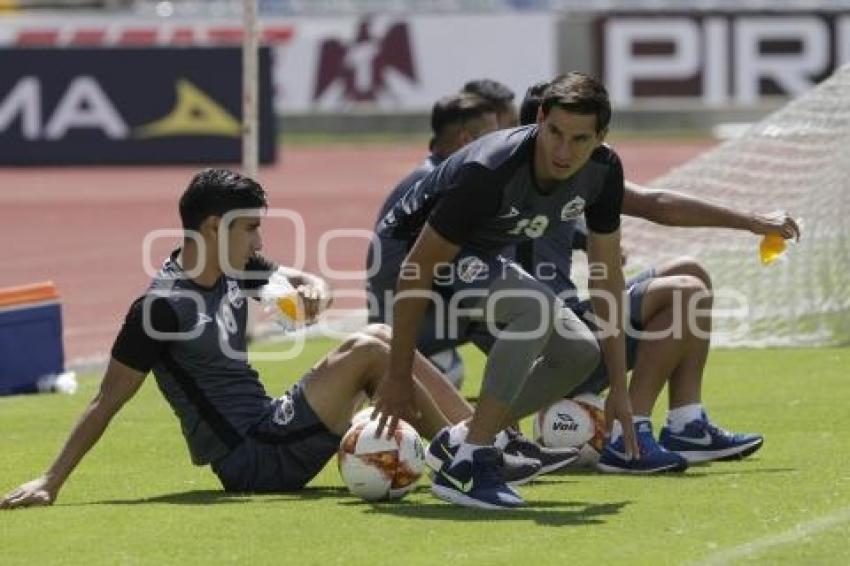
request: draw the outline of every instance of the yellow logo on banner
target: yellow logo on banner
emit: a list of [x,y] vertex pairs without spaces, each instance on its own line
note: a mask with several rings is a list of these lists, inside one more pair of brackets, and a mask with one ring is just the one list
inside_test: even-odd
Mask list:
[[17,0],[0,0],[0,13],[17,11],[20,7]]
[[138,138],[148,138],[170,136],[203,135],[234,137],[239,137],[241,130],[239,122],[224,108],[202,91],[186,79],[179,79],[176,84],[176,104],[172,111],[162,118],[148,124],[135,128],[134,132]]

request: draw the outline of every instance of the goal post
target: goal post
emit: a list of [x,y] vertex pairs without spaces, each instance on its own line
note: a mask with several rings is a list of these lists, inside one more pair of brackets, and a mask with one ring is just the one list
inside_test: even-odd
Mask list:
[[242,71],[242,169],[244,174],[256,180],[258,172],[258,53],[259,49],[258,30],[257,0],[242,0],[243,22]]

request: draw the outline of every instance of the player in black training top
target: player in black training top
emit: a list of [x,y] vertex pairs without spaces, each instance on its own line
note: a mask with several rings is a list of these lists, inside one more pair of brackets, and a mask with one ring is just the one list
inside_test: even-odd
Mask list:
[[[505,247],[542,236],[559,225],[583,215],[587,223],[590,262],[598,267],[589,285],[595,291],[594,310],[602,320],[609,321],[610,331],[601,343],[612,386],[605,407],[610,427],[617,418],[624,424],[627,453],[637,454],[625,376],[625,349],[621,323],[624,285],[620,261],[619,225],[623,191],[623,170],[618,155],[603,143],[610,118],[610,104],[604,86],[584,74],[573,73],[555,80],[547,87],[536,125],[491,133],[459,150],[404,195],[378,224],[378,235],[413,243],[399,275],[395,304],[390,372],[378,391],[382,422],[393,427],[396,417],[406,417],[412,410],[412,384],[406,374],[411,366],[418,326],[430,300],[449,295],[464,311],[460,319],[483,321],[497,328],[497,338],[488,357],[481,393],[466,439],[436,476],[433,489],[437,496],[462,505],[495,508],[522,506],[523,500],[491,471],[499,455],[492,446],[494,434],[506,425],[536,411],[584,380],[597,364],[600,350],[592,334],[552,291],[499,253]],[[436,283],[442,293],[426,296]]]

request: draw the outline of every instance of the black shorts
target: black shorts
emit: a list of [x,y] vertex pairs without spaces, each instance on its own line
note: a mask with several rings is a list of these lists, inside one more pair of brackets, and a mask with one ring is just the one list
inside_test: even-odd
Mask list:
[[307,402],[304,393],[303,378],[279,398],[273,401],[266,415],[249,431],[241,444],[223,458],[213,463],[212,467],[226,491],[249,492],[281,492],[301,489],[318,474],[338,449],[341,437],[329,431],[316,415]]
[[[434,286],[433,290],[443,297],[443,301],[437,305],[430,301],[422,320],[417,338],[417,349],[427,357],[448,349],[457,347],[475,339],[482,331],[486,333],[486,324],[475,323],[464,319],[457,321],[457,332],[451,331],[447,323],[452,313],[450,306],[451,296],[456,290],[472,286],[486,289],[491,279],[479,279],[472,285],[459,281],[453,286]],[[368,323],[392,323],[392,298],[395,294],[396,287],[401,265],[409,250],[409,246],[407,242],[390,238],[378,238],[379,248],[373,243],[368,250],[367,266],[372,270],[373,262],[378,262],[376,271],[370,274],[367,283],[367,292],[370,296]],[[498,256],[484,256],[489,269],[492,278],[500,273],[503,260]],[[454,260],[455,264],[459,263],[470,254],[462,250]],[[493,342],[488,335],[481,338],[486,341]]]

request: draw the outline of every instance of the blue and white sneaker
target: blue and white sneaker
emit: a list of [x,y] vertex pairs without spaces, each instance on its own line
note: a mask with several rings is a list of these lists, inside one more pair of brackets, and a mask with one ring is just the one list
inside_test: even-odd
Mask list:
[[500,451],[494,447],[481,447],[473,452],[471,460],[465,460],[452,465],[445,465],[435,474],[432,486],[432,493],[438,498],[461,506],[494,510],[515,508],[525,505],[524,500],[503,480],[499,471]]
[[684,472],[688,466],[688,461],[683,457],[675,453],[667,451],[656,442],[652,430],[652,424],[648,421],[642,421],[634,424],[640,455],[640,459],[627,459],[625,452],[625,441],[622,435],[613,443],[609,440],[605,445],[601,453],[597,468],[600,472],[611,473],[636,474],[652,474],[666,472]]
[[720,460],[743,459],[760,449],[764,441],[763,436],[758,434],[742,433],[732,433],[710,423],[706,417],[689,422],[682,431],[674,433],[668,426],[664,426],[661,431],[659,440],[661,445],[668,450],[679,454],[685,458],[691,463],[696,463]]
[[[500,451],[498,466],[502,478],[506,483],[516,486],[526,484],[542,473],[542,463],[536,459],[517,454],[510,454]],[[427,466],[436,474],[444,466],[449,466],[453,460],[459,446],[452,446],[450,442],[450,427],[443,427],[431,441],[425,456]]]

